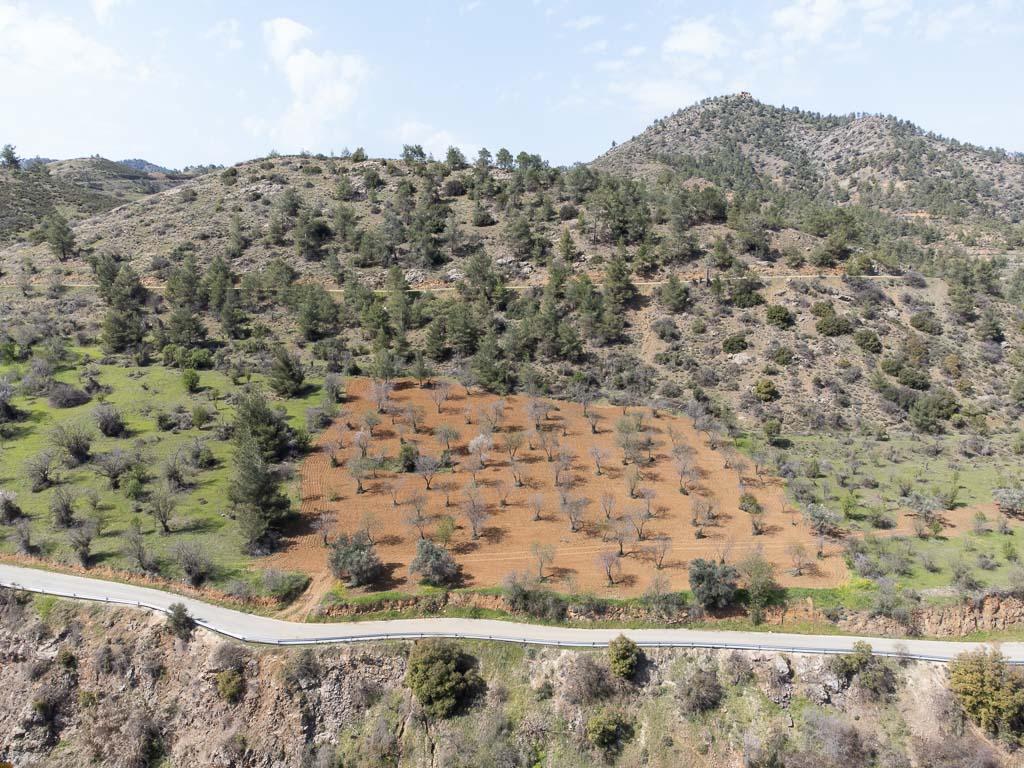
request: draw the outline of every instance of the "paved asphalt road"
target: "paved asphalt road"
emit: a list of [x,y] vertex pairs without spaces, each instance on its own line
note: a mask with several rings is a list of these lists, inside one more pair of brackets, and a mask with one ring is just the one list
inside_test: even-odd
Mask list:
[[[184,603],[192,617],[204,628],[245,641],[282,645],[415,638],[433,636],[473,639],[488,639],[531,644],[593,647],[605,645],[621,632],[644,646],[702,647],[756,649],[797,653],[837,653],[849,651],[856,640],[865,638],[879,654],[902,654],[933,661],[946,661],[963,652],[983,647],[978,643],[820,635],[681,629],[582,629],[482,619],[437,618],[339,623],[296,623],[249,614],[154,589],[36,569],[0,564],[0,585],[66,597],[136,606],[165,612],[172,603]],[[1024,664],[1024,642],[1007,642],[998,645],[1010,661]]]

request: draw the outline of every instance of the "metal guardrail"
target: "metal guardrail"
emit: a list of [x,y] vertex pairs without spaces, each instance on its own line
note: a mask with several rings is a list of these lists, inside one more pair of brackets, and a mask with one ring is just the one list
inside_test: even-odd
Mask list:
[[[243,642],[284,647],[310,645],[322,645],[395,640],[412,640],[441,637],[456,639],[499,642],[552,647],[583,648],[607,648],[608,641],[533,640],[490,634],[445,631],[429,632],[393,632],[362,635],[345,635],[329,637],[282,639],[245,635],[214,626],[200,617],[191,616],[196,625],[213,632]],[[733,650],[818,655],[838,655],[849,653],[847,649],[823,648],[699,640],[657,641],[636,640],[638,645],[651,648],[683,648]],[[35,587],[29,587],[13,582],[0,584],[8,588],[65,598],[142,608],[167,615],[169,608],[143,602],[117,598],[97,597]],[[873,650],[875,656],[900,658],[947,664],[952,658],[947,656],[913,653],[907,650]],[[1024,665],[1024,660],[1008,660],[1012,665]]]

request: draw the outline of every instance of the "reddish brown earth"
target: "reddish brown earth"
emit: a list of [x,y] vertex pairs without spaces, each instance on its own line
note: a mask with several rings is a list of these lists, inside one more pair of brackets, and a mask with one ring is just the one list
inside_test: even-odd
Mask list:
[[[478,491],[490,514],[475,541],[463,513],[465,488],[471,481],[467,443],[481,431],[481,413],[500,398],[454,386],[439,415],[430,390],[409,381],[399,382],[375,432],[370,453],[397,457],[401,439],[416,443],[421,453],[438,456],[442,451],[433,433],[442,424],[455,428],[461,436],[452,443],[454,470],[436,475],[428,492],[419,475],[381,471],[364,481],[365,493],[360,494],[344,463],[359,451],[352,440],[366,411],[376,411],[369,380],[351,379],[344,414],[315,440],[315,450],[300,467],[303,524],[288,540],[283,551],[261,562],[265,567],[305,571],[315,576],[310,598],[327,590],[331,583],[327,568],[327,551],[312,524],[322,509],[331,514],[330,533],[358,531],[368,513],[378,521],[378,553],[390,570],[389,588],[409,589],[416,586],[407,571],[420,533],[406,522],[414,493],[426,495],[426,535],[433,537],[444,514],[453,516],[457,525],[449,547],[463,569],[467,586],[497,586],[511,571],[537,573],[537,560],[530,547],[537,542],[555,547],[554,561],[545,569],[546,581],[559,589],[574,588],[612,596],[636,595],[646,589],[656,571],[650,550],[658,536],[671,538],[671,547],[661,572],[675,589],[687,588],[687,563],[696,558],[724,558],[733,563],[757,549],[777,565],[780,584],[822,587],[837,585],[848,577],[838,544],[825,543],[824,558],[814,558],[818,541],[786,499],[780,481],[769,477],[758,478],[746,460],[742,483],[764,506],[765,534],[752,536],[750,516],[738,508],[742,480],[724,452],[711,449],[688,419],[643,411],[645,426],[654,439],[653,463],[643,467],[640,487],[652,490],[655,515],[644,530],[644,540],[626,543],[615,585],[609,586],[598,555],[619,549],[608,528],[645,503],[629,497],[615,425],[624,412],[618,407],[590,406],[600,416],[597,434],[593,434],[580,404],[549,401],[552,411],[541,427],[574,453],[571,496],[587,503],[579,532],[571,532],[567,516],[562,516],[551,463],[536,440],[519,451],[524,487],[511,487],[505,507],[500,504],[500,484],[514,485],[503,441],[511,430],[531,431],[527,396],[507,396],[504,419],[493,435],[494,447],[484,469],[477,473]],[[693,449],[692,460],[700,473],[687,496],[681,493],[673,463],[670,427]],[[703,529],[707,537],[697,540],[691,518],[692,505],[699,497],[713,500],[719,507],[718,521]],[[802,576],[791,576],[793,543],[803,544],[813,564]],[[421,409],[424,418],[414,434],[401,413],[410,405]],[[615,513],[607,523],[598,499],[606,492],[615,495]],[[597,477],[590,451],[595,445],[608,455],[602,475]],[[535,521],[528,501],[537,494],[544,500],[541,519]],[[399,503],[395,507],[387,485],[397,486]],[[444,485],[449,482],[451,506],[446,508]],[[332,449],[340,464],[332,466]]]

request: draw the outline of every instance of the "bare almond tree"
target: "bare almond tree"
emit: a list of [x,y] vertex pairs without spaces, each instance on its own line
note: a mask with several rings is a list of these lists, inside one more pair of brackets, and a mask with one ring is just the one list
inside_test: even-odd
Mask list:
[[437,488],[444,494],[445,502],[445,507],[447,508],[451,507],[451,494],[457,487],[455,482],[448,479],[437,482]]
[[470,526],[472,539],[478,540],[483,527],[489,517],[489,512],[485,504],[483,503],[478,494],[467,494],[462,510],[465,517]]
[[378,413],[386,412],[394,387],[393,383],[376,379],[371,386],[371,398],[374,403]]
[[806,548],[804,545],[798,542],[794,542],[787,546],[787,553],[790,557],[793,566],[791,573],[795,576],[802,576],[809,567],[809,561]]
[[531,551],[537,562],[538,570],[538,578],[541,582],[545,580],[544,569],[553,562],[556,551],[554,545],[535,542],[531,546]]
[[581,529],[583,520],[583,516],[586,504],[586,500],[565,494],[560,499],[560,506],[562,513],[569,522],[570,532],[575,533]]
[[481,469],[485,467],[490,455],[490,452],[493,448],[493,438],[488,434],[480,433],[470,441],[467,447],[471,455],[475,456],[479,463]]
[[358,450],[361,458],[365,459],[372,444],[372,438],[371,433],[367,430],[361,430],[356,433],[353,439],[353,443]]
[[377,535],[381,526],[380,522],[376,515],[371,511],[367,511],[361,518],[359,530],[364,533],[368,541],[372,544],[376,544]]
[[600,553],[597,557],[597,563],[604,572],[606,576],[609,586],[614,586],[616,583],[616,578],[621,572],[621,565],[619,561],[619,556],[613,551],[606,551]]
[[403,417],[410,427],[414,434],[419,432],[424,416],[422,408],[412,404],[407,404],[403,410]]
[[447,452],[451,452],[451,444],[459,439],[459,431],[448,425],[441,425],[434,430],[434,436],[440,446]]
[[585,414],[592,434],[598,434],[599,432],[598,426],[601,419],[600,415],[595,411],[592,410]]
[[561,487],[568,481],[571,475],[571,470],[575,456],[566,447],[559,450],[554,466],[554,480],[556,487]]
[[502,479],[497,481],[495,488],[499,501],[501,507],[506,507],[508,502],[508,496],[510,495],[512,488],[511,484],[505,480]]
[[642,477],[639,468],[634,465],[625,472],[625,481],[628,494],[630,498],[636,498]]
[[510,461],[515,460],[524,443],[525,438],[524,433],[520,430],[511,430],[505,435],[504,442],[504,448],[509,457]]
[[421,493],[415,493],[410,497],[408,505],[409,508],[404,519],[407,525],[417,530],[420,539],[425,538],[425,527],[429,520],[427,513],[427,500],[425,495]]
[[436,407],[438,415],[442,413],[442,409],[445,403],[450,399],[451,393],[451,383],[443,381],[441,382],[435,382],[431,390],[430,396]]
[[328,541],[330,532],[336,519],[335,511],[322,507],[315,510],[312,522],[313,529],[320,535],[323,547],[328,546]]
[[543,431],[538,433],[538,443],[544,452],[548,462],[553,462],[560,448],[560,443],[557,436],[553,433],[548,431]]
[[632,526],[628,520],[614,520],[610,525],[608,529],[609,537],[616,542],[618,548],[617,552],[620,557],[625,555],[625,545],[632,542],[635,534]]
[[589,453],[595,465],[595,474],[600,477],[603,473],[603,465],[607,460],[607,452],[599,447],[595,446],[590,448]]
[[418,475],[424,480],[426,490],[430,490],[432,480],[438,471],[440,466],[440,461],[435,457],[421,453],[417,458],[415,464],[415,469]]
[[661,570],[664,566],[665,560],[671,549],[672,541],[670,537],[663,535],[655,538],[651,547],[652,558],[657,570]]
[[603,492],[599,500],[605,519],[608,520],[612,519],[616,504],[615,495],[609,492]]
[[512,477],[515,487],[522,487],[523,485],[522,470],[521,465],[518,459],[512,458],[509,462],[509,470]]
[[644,507],[640,507],[629,514],[627,518],[634,530],[638,541],[644,541],[645,537],[645,528],[647,524],[652,518],[651,512]]
[[487,426],[489,432],[494,432],[499,430],[505,417],[505,411],[507,403],[504,399],[500,399],[485,407],[481,412],[480,417],[483,424]]
[[544,498],[539,494],[535,494],[530,497],[528,504],[532,512],[532,521],[540,521],[544,507]]
[[399,494],[399,488],[397,483],[390,481],[388,481],[382,484],[383,489],[391,499],[392,507],[398,507],[400,503]]

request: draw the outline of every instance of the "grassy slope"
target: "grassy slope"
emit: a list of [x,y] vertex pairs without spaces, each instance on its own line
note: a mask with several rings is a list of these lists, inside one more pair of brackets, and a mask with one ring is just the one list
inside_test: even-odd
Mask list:
[[[151,458],[148,469],[155,479],[162,461],[198,438],[207,441],[219,463],[213,468],[194,475],[193,486],[179,497],[174,533],[165,536],[158,533],[159,525],[143,512],[139,517],[148,544],[157,555],[169,562],[174,546],[183,541],[198,541],[217,566],[214,582],[221,585],[240,575],[252,559],[241,553],[241,540],[235,523],[228,518],[227,488],[230,475],[231,443],[215,439],[210,426],[176,433],[158,431],[155,424],[156,411],[202,403],[216,405],[219,420],[231,420],[232,408],[222,401],[210,401],[213,389],[222,397],[239,388],[218,371],[200,371],[201,391],[191,396],[183,388],[180,371],[153,365],[145,368],[99,365],[101,383],[112,390],[104,399],[123,412],[130,430],[129,438],[105,438],[94,429],[93,456],[118,447],[127,450],[140,441]],[[67,563],[75,559],[65,537],[53,529],[48,506],[56,488],[32,494],[22,470],[25,461],[50,447],[50,433],[58,423],[94,424],[91,415],[99,400],[69,409],[55,409],[43,398],[18,397],[14,402],[28,417],[16,424],[16,439],[8,440],[0,457],[0,485],[17,493],[22,510],[30,516],[33,538],[45,556]],[[87,467],[60,470],[61,485],[78,495],[94,490],[100,497],[99,509],[106,523],[103,534],[93,542],[94,563],[115,568],[129,567],[121,552],[121,535],[137,513],[122,491],[109,489],[107,481]],[[309,386],[304,397],[284,402],[292,426],[303,426],[305,408],[319,401],[319,386]],[[70,367],[58,373],[57,379],[76,384],[76,370]],[[74,355],[100,357],[97,349],[76,349]],[[87,510],[84,498],[77,503],[80,514]],[[10,541],[2,543],[3,551],[11,551]]]

